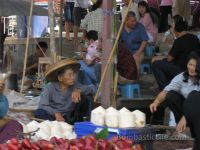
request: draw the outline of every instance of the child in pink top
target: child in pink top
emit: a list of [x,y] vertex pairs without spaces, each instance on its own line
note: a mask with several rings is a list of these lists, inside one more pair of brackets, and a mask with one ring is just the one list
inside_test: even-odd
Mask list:
[[153,43],[151,42],[156,42],[158,31],[157,23],[157,19],[156,16],[154,16],[150,10],[149,6],[148,5],[145,1],[142,1],[138,3],[139,13],[141,18],[140,18],[139,22],[143,24],[148,35],[149,39],[150,40],[147,42]]

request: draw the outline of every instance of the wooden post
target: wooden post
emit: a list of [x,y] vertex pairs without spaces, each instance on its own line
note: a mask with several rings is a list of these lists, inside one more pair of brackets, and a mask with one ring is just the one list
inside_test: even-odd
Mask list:
[[60,22],[59,27],[60,25],[59,30],[60,28],[59,32],[60,30],[60,34],[59,47],[60,54],[62,57],[63,51],[62,42],[63,44],[62,37],[62,27],[63,13],[63,0],[61,0],[60,9]]
[[48,7],[49,19],[50,33],[50,52],[53,63],[57,62],[56,61],[56,53],[55,42],[55,38],[54,23],[54,14],[52,0],[48,0]]
[[24,61],[23,73],[22,77],[22,81],[21,86],[20,93],[22,93],[24,86],[24,82],[26,70],[27,62],[28,52],[30,37],[31,29],[32,19],[33,7],[34,3],[33,0],[31,0],[30,14],[29,17],[28,25],[27,30],[28,30],[26,42],[25,56]]
[[[111,53],[112,47],[112,42],[111,38],[112,32],[112,16],[113,18],[112,9],[113,0],[109,0],[105,1],[105,0],[103,2],[103,25],[102,42],[103,56],[103,60],[108,60],[109,58],[109,54]],[[106,108],[110,106],[111,92],[111,83],[112,85],[111,76],[112,76],[111,69],[112,71],[111,66],[109,66],[108,71],[105,78],[105,82],[103,84],[101,92],[102,92],[101,99],[101,103],[104,108]],[[104,70],[106,65],[107,61],[102,61],[102,70]]]

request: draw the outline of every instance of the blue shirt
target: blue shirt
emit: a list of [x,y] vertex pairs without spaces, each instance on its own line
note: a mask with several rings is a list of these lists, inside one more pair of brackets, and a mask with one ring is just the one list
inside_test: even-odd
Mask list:
[[127,32],[124,28],[121,34],[121,39],[122,41],[125,45],[131,52],[133,54],[139,49],[142,42],[144,41],[148,41],[148,39],[149,39],[144,27],[141,23],[138,22],[132,30],[131,32]]
[[0,118],[2,118],[7,114],[9,106],[8,103],[7,97],[5,95],[1,94],[0,95]]
[[94,94],[95,92],[94,86],[87,86],[75,84],[74,86],[70,86],[65,94],[64,95],[60,88],[60,87],[58,82],[54,82],[46,86],[40,97],[39,107],[37,108],[47,111],[50,115],[54,116],[56,112],[60,112],[63,116],[64,115],[68,112],[70,112],[75,109],[75,104],[72,100],[72,93],[75,88],[79,88],[81,90],[81,94],[86,95],[90,94]]

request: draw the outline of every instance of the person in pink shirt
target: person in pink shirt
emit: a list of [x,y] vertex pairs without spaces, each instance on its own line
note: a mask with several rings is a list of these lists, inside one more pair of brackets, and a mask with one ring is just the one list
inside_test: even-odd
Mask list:
[[148,5],[145,1],[142,1],[138,3],[138,11],[139,9],[140,18],[139,22],[143,24],[148,35],[149,39],[148,43],[152,43],[156,42],[158,31],[158,26],[157,28],[158,20],[156,17],[151,11]]

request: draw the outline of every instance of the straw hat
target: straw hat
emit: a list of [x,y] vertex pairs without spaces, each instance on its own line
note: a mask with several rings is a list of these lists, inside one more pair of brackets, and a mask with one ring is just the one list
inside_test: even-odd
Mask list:
[[73,59],[68,58],[63,60],[56,62],[58,63],[53,64],[50,66],[49,66],[47,70],[44,74],[47,81],[52,82],[57,81],[57,72],[63,69],[68,66],[74,70],[77,71],[79,70],[80,66],[79,62],[74,59]]

